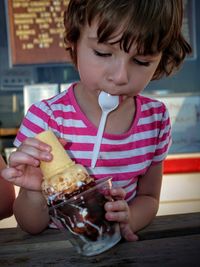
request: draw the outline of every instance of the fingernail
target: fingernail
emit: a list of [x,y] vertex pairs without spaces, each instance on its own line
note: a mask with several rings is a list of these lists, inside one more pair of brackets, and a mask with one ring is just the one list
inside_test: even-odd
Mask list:
[[51,147],[49,146],[45,146],[45,150],[48,152],[52,151],[51,150]]
[[43,158],[47,160],[51,160],[52,157],[51,156],[49,153],[45,153],[43,156]]
[[108,209],[112,209],[112,204],[109,204],[108,202],[107,207]]

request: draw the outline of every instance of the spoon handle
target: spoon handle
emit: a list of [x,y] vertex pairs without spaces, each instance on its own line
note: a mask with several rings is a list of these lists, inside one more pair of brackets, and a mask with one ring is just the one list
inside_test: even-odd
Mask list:
[[93,150],[91,166],[93,168],[95,167],[99,152],[102,138],[104,130],[107,117],[108,113],[108,112],[103,111],[102,113],[100,122],[97,135],[95,143]]

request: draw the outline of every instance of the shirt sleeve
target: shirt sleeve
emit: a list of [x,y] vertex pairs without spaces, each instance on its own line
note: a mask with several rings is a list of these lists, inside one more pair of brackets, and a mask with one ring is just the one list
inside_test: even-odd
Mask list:
[[44,101],[40,101],[32,105],[29,109],[27,113],[22,122],[16,137],[14,141],[14,145],[17,147],[28,137],[33,137],[37,134],[43,131],[51,128],[51,122],[53,118],[53,113],[51,109],[48,104]]
[[160,124],[160,130],[157,139],[157,144],[153,160],[153,162],[151,163],[155,164],[160,162],[164,160],[166,157],[169,151],[169,149],[172,143],[171,129],[171,125],[170,120],[169,113],[165,105],[163,103],[163,115]]

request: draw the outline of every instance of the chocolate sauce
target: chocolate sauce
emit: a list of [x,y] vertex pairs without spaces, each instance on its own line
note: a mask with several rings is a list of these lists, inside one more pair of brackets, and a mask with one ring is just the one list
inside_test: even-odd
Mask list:
[[69,194],[70,193],[65,193],[65,191],[51,194],[48,195],[48,198],[47,203],[49,207],[53,207],[61,203],[63,203],[63,201],[66,201],[77,195],[78,195],[83,192],[95,186],[96,185],[95,181],[91,181],[93,182],[87,183],[88,184],[82,183],[82,185],[78,188],[79,189],[74,191]]
[[57,218],[63,226],[75,234],[83,236],[90,241],[97,241],[97,239],[105,234],[112,235],[114,234],[112,229],[112,222],[106,221],[105,217],[105,213],[104,204],[108,201],[99,189],[89,190],[86,195],[84,193],[79,196],[79,194],[89,189],[94,187],[96,185],[95,181],[82,186],[76,191],[64,197],[71,200],[68,201],[58,200],[51,204],[56,205],[56,209],[52,209],[51,214],[52,216]]

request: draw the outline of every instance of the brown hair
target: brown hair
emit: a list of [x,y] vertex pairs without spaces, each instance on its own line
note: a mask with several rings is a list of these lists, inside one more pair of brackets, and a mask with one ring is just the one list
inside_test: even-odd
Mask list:
[[[65,38],[66,50],[69,51],[73,61],[76,65],[76,44],[80,37],[81,29],[88,23],[90,26],[94,19],[98,19],[98,27],[97,34],[99,43],[109,41],[121,26],[123,34],[118,42],[119,42],[121,48],[127,53],[134,42],[137,44],[138,53],[145,55],[149,54],[153,54],[158,52],[162,52],[162,57],[159,65],[152,79],[159,79],[164,75],[168,76],[177,69],[178,69],[187,54],[191,53],[191,47],[184,38],[181,31],[183,15],[183,7],[182,0],[98,0],[71,0],[64,14]],[[71,47],[75,48],[73,51]]]

